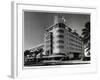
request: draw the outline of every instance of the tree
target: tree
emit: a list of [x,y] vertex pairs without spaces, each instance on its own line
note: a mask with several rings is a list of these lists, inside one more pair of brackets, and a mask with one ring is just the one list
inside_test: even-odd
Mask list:
[[40,55],[40,60],[42,60],[42,58],[43,54],[42,54],[44,50],[42,49],[44,48],[40,48],[39,47],[38,52]]
[[37,61],[36,57],[37,58],[38,53],[37,49],[36,51],[34,51],[35,56],[34,57],[34,61],[36,62]]
[[34,55],[34,59],[37,63],[37,55],[40,54],[40,59],[42,59],[42,54],[43,56],[42,52],[43,54],[43,48],[38,48],[36,49],[38,50],[34,51],[35,57]]
[[31,55],[30,50],[25,50],[24,53],[24,64],[27,64],[28,62],[28,56],[30,56]]
[[30,55],[31,54],[29,50],[25,50],[24,52],[24,56]]
[[86,47],[84,47],[88,50],[85,50],[89,53],[87,54],[90,54],[90,22],[87,22],[84,27],[84,29],[82,29],[83,41],[83,42]]

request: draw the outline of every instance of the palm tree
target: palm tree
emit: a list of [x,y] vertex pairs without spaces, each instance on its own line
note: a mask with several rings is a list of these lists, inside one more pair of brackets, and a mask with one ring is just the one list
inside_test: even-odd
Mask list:
[[83,41],[83,42],[86,47],[84,47],[88,50],[86,50],[90,56],[90,22],[87,22],[84,27],[86,28],[82,29]]

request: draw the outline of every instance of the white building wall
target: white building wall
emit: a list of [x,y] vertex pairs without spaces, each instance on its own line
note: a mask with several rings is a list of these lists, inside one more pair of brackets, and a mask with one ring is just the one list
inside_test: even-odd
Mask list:
[[[79,40],[79,38],[71,33],[72,32],[68,32],[66,29],[65,34],[65,47],[67,47],[66,51],[67,50],[66,52],[73,52],[80,53],[84,53],[84,51],[83,44],[81,40]],[[69,40],[71,39],[75,40],[75,41],[73,41]],[[80,47],[73,46],[75,45],[80,46]],[[69,36],[72,34],[74,37]],[[78,39],[77,40],[74,38],[77,37]],[[74,48],[75,49],[70,49],[70,48]],[[70,44],[74,44],[74,45],[70,45]],[[77,41],[78,43],[75,42],[76,41]],[[81,42],[80,43],[79,45],[79,42]],[[83,48],[80,48],[81,47]],[[79,49],[81,50],[78,50]]]
[[[55,53],[65,53],[65,48],[61,49],[63,48],[60,48],[56,47],[61,45],[64,46],[64,44],[58,43],[56,42],[59,40],[63,40],[64,42],[64,39],[56,37],[58,36],[56,35],[65,35],[63,33],[59,33],[58,30],[62,28],[56,27],[58,28],[54,28],[52,31],[53,33],[53,43],[54,41],[53,48],[54,46],[53,53],[57,54]],[[62,30],[64,30],[63,27]]]

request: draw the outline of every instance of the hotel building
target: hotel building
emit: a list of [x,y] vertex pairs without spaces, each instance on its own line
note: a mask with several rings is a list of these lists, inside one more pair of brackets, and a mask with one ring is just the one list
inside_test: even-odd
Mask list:
[[61,16],[57,15],[59,16],[55,16],[54,23],[53,25],[46,29],[45,33],[44,36],[45,34],[44,40],[44,44],[45,54],[49,56],[52,55],[63,55],[63,54],[69,57],[70,58],[74,58],[72,57],[77,58],[84,56],[84,52],[83,43],[81,39],[78,34],[74,31],[70,30],[72,29],[70,28],[69,27],[65,25],[65,19]]

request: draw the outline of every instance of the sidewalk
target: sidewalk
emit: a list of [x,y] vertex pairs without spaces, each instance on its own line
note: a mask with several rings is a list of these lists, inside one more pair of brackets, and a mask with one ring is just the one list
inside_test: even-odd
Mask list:
[[61,63],[90,63],[90,61],[86,61],[76,60],[71,60],[69,61],[61,61]]
[[55,63],[59,64],[57,63],[62,64],[68,64],[66,63],[71,64],[89,64],[90,62],[91,61],[87,61],[75,60],[71,60],[65,61],[53,60],[49,60],[47,61],[43,61],[43,63],[53,63],[57,64]]

